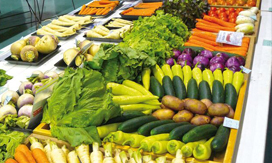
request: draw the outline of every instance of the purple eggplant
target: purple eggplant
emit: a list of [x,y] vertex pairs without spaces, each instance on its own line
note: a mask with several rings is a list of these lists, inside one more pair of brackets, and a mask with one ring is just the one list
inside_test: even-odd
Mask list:
[[220,63],[224,65],[225,61],[223,57],[218,57],[217,56],[213,57],[210,61],[210,65],[212,65],[216,63]]
[[196,55],[195,51],[190,48],[186,48],[181,52],[183,53],[190,54],[193,59]]
[[192,63],[188,61],[180,60],[176,63],[182,66],[180,67],[184,67],[186,65],[190,66],[191,67],[192,67]]
[[216,56],[219,57],[223,57],[225,61],[227,61],[229,57],[226,53],[217,53]]
[[195,57],[193,61],[193,64],[196,65],[198,63],[204,65],[206,68],[209,64],[209,59],[203,56],[198,55],[198,56]]
[[223,64],[219,63],[214,63],[216,64],[212,64],[210,67],[210,69],[212,72],[216,70],[217,69],[221,69],[221,71],[223,71],[225,67]]
[[208,50],[202,50],[199,55],[205,57],[209,59],[211,59],[213,56],[212,52]]
[[232,67],[228,67],[228,69],[234,72],[234,73],[241,70],[240,66],[230,66]]
[[181,55],[181,51],[177,50],[179,49],[174,49],[172,50],[174,54],[173,58],[174,57],[176,59]]
[[240,67],[240,63],[236,56],[232,56],[234,57],[229,58],[225,64],[227,68],[228,66],[228,68],[233,66]]
[[188,61],[192,63],[193,61],[192,56],[191,55],[186,53],[182,53],[178,58],[178,62],[180,60],[184,61]]

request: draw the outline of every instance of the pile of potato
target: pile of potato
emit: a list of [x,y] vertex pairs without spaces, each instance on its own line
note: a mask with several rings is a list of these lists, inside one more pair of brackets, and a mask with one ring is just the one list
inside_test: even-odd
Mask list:
[[217,126],[223,124],[224,118],[225,117],[233,118],[234,116],[234,111],[229,105],[221,103],[217,103],[213,104],[209,99],[204,99],[200,101],[195,99],[191,99],[187,98],[188,99],[181,100],[173,96],[167,95],[162,98],[162,102],[161,109],[157,110],[152,115],[161,120],[172,119],[176,122],[190,122],[191,124],[198,125],[208,124],[210,123]]

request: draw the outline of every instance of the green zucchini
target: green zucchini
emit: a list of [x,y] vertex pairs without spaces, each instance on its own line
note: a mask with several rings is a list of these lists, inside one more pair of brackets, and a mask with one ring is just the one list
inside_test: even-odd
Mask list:
[[153,128],[150,132],[151,135],[155,135],[165,133],[169,133],[175,128],[180,126],[190,124],[187,122],[181,122],[179,123],[170,123],[166,124]]
[[187,92],[187,97],[191,99],[199,99],[199,96],[197,83],[195,79],[191,78],[188,83]]
[[153,95],[157,96],[161,99],[164,95],[164,90],[162,86],[157,79],[153,76],[151,76],[150,81],[150,90]]
[[212,96],[210,87],[207,81],[204,80],[200,82],[199,87],[199,92],[200,100],[204,99],[208,99],[212,101]]
[[176,97],[178,97],[180,99],[185,99],[187,96],[186,92],[186,88],[183,81],[182,80],[179,76],[174,76],[173,79],[173,86],[175,91]]
[[226,147],[228,142],[230,131],[230,129],[225,127],[222,125],[220,125],[212,142],[211,141],[211,145],[212,151],[219,152],[223,151]]
[[116,117],[109,120],[106,124],[110,124],[115,123],[123,122],[130,119],[146,115],[141,111],[124,111],[121,116]]
[[204,125],[198,126],[192,129],[188,132],[182,137],[182,142],[186,143],[191,142],[198,141],[204,139],[208,139],[215,135],[217,130],[217,127],[211,124],[206,124]]
[[139,129],[138,128],[145,124],[150,122],[158,120],[153,116],[140,116],[142,117],[137,117],[126,121],[119,125],[118,130],[128,133],[135,132]]
[[234,87],[231,83],[227,83],[229,84],[226,84],[225,89],[226,96],[225,99],[225,103],[229,105],[235,110],[236,109],[237,99],[238,101],[238,96],[235,88]]
[[138,134],[146,136],[149,136],[150,134],[150,132],[153,128],[166,124],[175,122],[172,120],[162,120],[158,121],[150,122],[140,127],[137,132],[138,132]]
[[172,139],[178,140],[182,140],[182,137],[188,132],[192,129],[196,127],[197,126],[190,124],[186,124],[188,125],[185,125],[177,127],[171,131],[169,136],[170,140],[174,140]]
[[175,93],[173,85],[170,77],[168,76],[164,76],[162,81],[165,94],[166,95],[176,96],[175,95]]
[[214,80],[213,84],[212,93],[212,102],[215,103],[224,103],[225,101],[225,93],[224,88],[221,82],[217,80]]

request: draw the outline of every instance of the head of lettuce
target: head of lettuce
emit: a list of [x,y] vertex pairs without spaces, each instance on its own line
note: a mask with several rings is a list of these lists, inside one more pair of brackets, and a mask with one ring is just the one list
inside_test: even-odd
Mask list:
[[65,71],[64,76],[60,78],[54,87],[52,95],[48,100],[48,105],[44,108],[43,117],[43,122],[50,124],[52,136],[56,137],[61,140],[68,141],[73,147],[83,144],[91,144],[94,142],[100,142],[100,140],[96,127],[102,124],[112,118],[120,115],[121,111],[120,107],[112,102],[112,95],[110,91],[106,89],[106,83],[101,73],[94,70],[89,70],[82,68],[75,70],[71,68],[67,68]]

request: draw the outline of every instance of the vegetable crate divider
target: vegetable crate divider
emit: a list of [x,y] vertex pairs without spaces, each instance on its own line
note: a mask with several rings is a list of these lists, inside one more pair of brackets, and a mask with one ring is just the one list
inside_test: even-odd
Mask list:
[[[188,158],[187,157],[186,162],[193,163],[212,163],[227,162],[231,162],[233,154],[234,148],[236,142],[237,130],[235,129],[231,129],[231,130],[227,147],[226,152],[214,157],[214,160],[200,161],[194,158]],[[248,76],[246,75],[244,83],[241,88],[239,95],[235,112],[234,119],[239,120],[240,120],[241,115],[243,107],[247,106],[244,103],[245,97],[244,99],[247,89],[247,82]],[[38,136],[44,139],[44,137],[52,139],[57,140],[57,139],[51,137],[51,133],[49,129],[49,125],[44,123],[42,123],[36,128],[35,128],[32,135]],[[131,147],[127,146],[124,146],[116,145],[116,149],[117,148],[124,150],[127,150]],[[173,159],[174,157],[173,155],[167,154],[166,155],[167,159]],[[153,153],[149,153],[147,154],[151,154]],[[136,150],[135,147],[134,150]],[[250,57],[252,56],[251,54]],[[64,141],[59,141],[62,142]]]
[[[232,8],[241,8],[248,9],[252,7],[247,6],[237,6],[223,5],[209,5],[212,7],[217,7]],[[257,7],[259,10],[261,6],[261,0],[257,0],[256,2],[256,6],[254,7]]]

